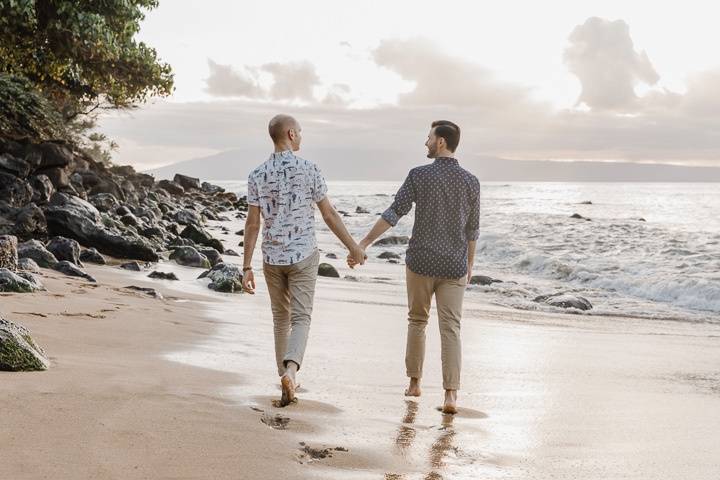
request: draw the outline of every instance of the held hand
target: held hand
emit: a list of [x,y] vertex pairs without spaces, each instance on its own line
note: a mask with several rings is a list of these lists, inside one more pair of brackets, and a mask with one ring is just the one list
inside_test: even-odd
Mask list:
[[253,294],[255,293],[255,285],[254,274],[252,270],[247,270],[249,271],[244,272],[242,281],[243,289],[246,293]]
[[347,258],[348,267],[353,268],[357,265],[363,265],[367,257],[363,248],[356,245],[350,252]]

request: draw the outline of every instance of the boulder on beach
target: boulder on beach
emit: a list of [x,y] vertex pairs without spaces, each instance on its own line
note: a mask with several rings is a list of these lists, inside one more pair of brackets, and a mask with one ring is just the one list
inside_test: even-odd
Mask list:
[[60,236],[51,238],[46,245],[46,249],[55,256],[58,261],[66,260],[78,266],[82,266],[80,259],[80,245],[76,240],[67,238]]
[[387,236],[376,241],[372,246],[378,246],[399,245],[407,245],[409,242],[409,236]]
[[29,183],[33,192],[31,201],[40,204],[46,204],[54,193],[55,191],[55,187],[47,175],[39,174],[32,177]]
[[379,260],[380,259],[395,259],[397,260],[401,258],[400,254],[394,252],[386,251],[385,251],[378,255]]
[[82,262],[92,263],[96,264],[105,265],[106,261],[104,257],[94,248],[90,248],[82,250],[79,257]]
[[204,229],[194,224],[189,224],[181,231],[180,236],[184,238],[188,238],[192,240],[197,244],[213,248],[220,253],[224,253],[224,248],[221,242]]
[[136,261],[132,261],[130,262],[126,262],[120,265],[120,268],[122,268],[126,270],[135,271],[142,271],[144,267],[144,265]]
[[225,255],[239,257],[237,256],[241,256],[236,251],[231,249],[227,249],[224,253]]
[[16,211],[14,214],[14,223],[13,233],[21,238],[25,239],[35,235],[44,236],[47,232],[47,223],[43,212],[38,206],[33,203],[29,203]]
[[169,180],[160,180],[157,185],[160,188],[172,195],[181,195],[185,193],[185,191],[183,187],[177,183]]
[[18,260],[17,269],[20,271],[25,271],[35,273],[40,273],[40,268],[34,260],[30,258],[22,258]]
[[0,292],[17,293],[29,293],[43,289],[37,282],[30,281],[21,275],[13,272],[5,268],[0,268]]
[[175,280],[175,281],[179,280],[175,273],[171,272],[152,271],[148,276],[150,278],[168,280]]
[[206,256],[198,252],[194,247],[188,246],[182,246],[176,248],[170,255],[170,259],[181,265],[200,268],[210,268],[211,266],[210,262]]
[[202,254],[206,256],[210,262],[211,266],[214,266],[218,264],[223,262],[221,254],[214,248],[208,247],[203,248],[199,248],[198,251]]
[[95,283],[96,279],[82,270],[74,264],[65,260],[61,260],[52,268],[59,272],[69,276],[73,276],[83,278],[91,282]]
[[149,287],[143,287],[132,285],[126,286],[123,288],[130,290],[145,294],[151,297],[162,300],[164,298],[160,292],[153,288]]
[[320,263],[318,267],[318,276],[337,278],[341,278],[336,268],[330,264],[326,263]]
[[469,283],[472,285],[478,285],[485,286],[490,285],[494,283],[501,283],[502,280],[495,279],[491,277],[483,275],[473,275],[471,278]]
[[199,190],[203,187],[202,186],[199,179],[192,177],[180,174],[175,174],[173,181],[187,191],[192,189]]
[[0,235],[0,268],[3,268],[11,270],[16,270],[18,265],[17,238],[11,235]]
[[237,265],[225,263],[221,263],[216,265],[208,271],[203,273],[199,278],[209,278],[211,282],[209,283],[208,288],[219,292],[232,293],[243,293],[242,281],[243,277],[241,269]]
[[20,244],[19,243],[17,250],[19,258],[29,258],[35,261],[41,268],[52,268],[58,263],[58,259],[50,252],[45,247],[39,240],[29,240]]
[[46,370],[49,366],[49,361],[43,349],[37,345],[26,328],[7,320],[0,318],[0,370],[5,371],[37,371]]
[[337,254],[330,252],[330,253],[325,254],[326,258],[333,259],[338,259],[338,258]]
[[200,225],[203,223],[201,215],[197,212],[193,210],[189,209],[182,209],[175,214],[175,219],[179,224],[184,225]]
[[585,220],[587,221],[591,221],[591,219],[589,218],[584,217],[581,215],[577,213],[574,213],[574,214],[570,216],[570,218],[577,219]]
[[532,301],[542,303],[556,307],[569,309],[572,308],[585,311],[593,308],[591,302],[583,297],[567,293],[557,293],[555,294],[538,296]]
[[100,212],[108,212],[113,211],[119,206],[119,202],[115,196],[110,193],[99,193],[89,197],[88,201],[97,208]]
[[28,183],[11,174],[0,171],[0,198],[12,207],[21,207],[30,202],[33,196],[33,191]]
[[357,206],[355,210],[355,213],[358,214],[368,214],[371,212],[365,208],[361,206]]

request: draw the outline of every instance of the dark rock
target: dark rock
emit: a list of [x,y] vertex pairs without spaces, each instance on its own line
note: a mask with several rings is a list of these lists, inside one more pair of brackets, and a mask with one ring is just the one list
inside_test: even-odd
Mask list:
[[334,253],[330,252],[332,253],[327,253],[325,256],[330,259],[338,259],[338,256]]
[[53,268],[58,262],[57,258],[50,252],[49,252],[41,242],[37,240],[29,240],[29,241],[19,244],[17,250],[19,258],[29,258],[35,261],[40,267],[47,268]]
[[44,169],[38,172],[38,174],[42,174],[48,177],[50,181],[56,189],[60,190],[66,188],[70,185],[70,179],[67,171],[65,167],[51,167],[53,168]]
[[115,196],[110,193],[97,193],[99,194],[91,195],[87,200],[100,211],[103,212],[108,212],[118,208],[119,202]]
[[95,264],[105,265],[106,261],[104,257],[94,248],[90,248],[82,250],[79,257],[82,262],[94,263]]
[[37,148],[41,154],[40,168],[59,167],[65,167],[73,162],[73,155],[71,150],[64,145],[51,142],[45,142],[37,146]]
[[[120,185],[115,181],[109,178],[99,178],[99,176],[94,184],[88,191],[89,195],[91,196],[103,193],[111,194],[119,201],[125,201],[126,197],[125,193]],[[82,176],[85,183],[87,176]]]
[[116,215],[121,217],[127,215],[132,215],[132,211],[126,206],[122,205],[120,206],[119,206],[115,209],[115,213]]
[[646,219],[645,219],[641,217],[642,218],[637,219],[639,220],[637,221],[646,222]]
[[131,285],[123,288],[142,293],[152,297],[158,299],[162,300],[163,298],[162,294],[153,288],[147,287],[143,287]]
[[200,179],[180,174],[176,174],[173,179],[174,183],[178,184],[185,190],[195,189],[199,190],[203,187],[201,187]]
[[212,281],[208,286],[210,289],[221,292],[234,293],[243,293],[242,282],[243,276],[240,268],[236,265],[232,264],[221,263],[216,265],[204,275]]
[[183,195],[185,192],[184,188],[176,182],[168,180],[162,180],[157,183],[157,186],[172,195]]
[[571,294],[563,293],[557,293],[555,294],[538,296],[532,301],[542,303],[560,308],[572,308],[585,311],[594,308],[588,300],[583,297]]
[[359,206],[357,206],[355,212],[357,214],[369,214],[370,212],[370,211],[363,207]]
[[38,204],[45,204],[48,202],[55,191],[55,187],[49,178],[43,174],[33,176],[30,180],[30,184],[33,191],[31,200]]
[[494,283],[501,283],[502,280],[495,279],[491,277],[482,275],[473,275],[471,278],[469,283],[472,285],[478,285],[485,286],[490,285]]
[[10,321],[0,318],[0,370],[5,371],[37,371],[46,370],[49,365],[49,361],[43,349],[35,343],[27,329]]
[[318,275],[320,276],[327,277],[340,278],[339,274],[335,267],[327,263],[321,263],[318,267]]
[[178,211],[175,215],[175,219],[179,224],[184,225],[196,225],[198,226],[202,224],[202,217],[196,212],[192,210],[186,209]]
[[142,271],[145,266],[136,261],[130,261],[132,262],[127,262],[120,265],[120,268],[133,271]]
[[197,251],[206,256],[210,262],[211,266],[214,266],[218,264],[223,262],[221,255],[216,249],[209,247],[205,248],[202,248]]
[[64,260],[58,262],[53,268],[57,271],[69,276],[81,277],[91,282],[95,283],[96,281],[93,277],[85,272],[69,261]]
[[171,272],[168,273],[164,272],[156,271],[152,271],[148,276],[148,277],[157,279],[170,280],[179,280],[175,273]]
[[140,223],[136,216],[131,213],[124,215],[120,218],[121,222],[126,225],[136,227],[140,225]]
[[238,246],[243,247],[244,247],[244,241],[242,241],[238,243]]
[[201,187],[204,193],[213,194],[225,192],[225,189],[219,186],[211,184],[207,182],[202,182]]
[[202,268],[210,268],[211,266],[207,257],[198,252],[194,247],[184,246],[175,249],[170,255],[170,259],[181,265]]
[[17,237],[10,235],[0,235],[0,268],[8,269],[13,271],[18,268]]
[[587,201],[583,201],[578,204],[585,205],[591,205],[593,204],[591,200],[590,202],[589,200]]
[[147,238],[151,238],[155,237],[161,239],[165,237],[165,232],[161,228],[157,227],[149,227],[140,230],[141,235]]
[[231,249],[227,249],[224,253],[225,255],[238,257],[241,255],[235,251]]
[[390,236],[379,239],[372,245],[376,246],[399,245],[407,245],[409,242],[409,237],[405,236]]
[[399,260],[395,259],[390,259],[389,258],[388,263],[394,264],[398,264],[399,262]]
[[587,221],[591,221],[591,219],[589,218],[584,217],[577,213],[574,213],[574,214],[570,216],[570,218],[577,219],[585,220]]
[[244,236],[244,229],[242,229],[238,231],[237,230],[236,235],[243,236]]
[[169,242],[168,246],[170,247],[174,247],[189,246],[194,247],[197,245],[192,240],[185,238],[180,237],[176,237]]
[[[18,271],[17,274],[20,277],[26,280],[38,291],[45,290],[45,288],[38,278],[32,272],[28,271]],[[28,260],[32,262],[32,259],[23,259]]]
[[33,203],[29,203],[21,208],[16,214],[13,232],[18,236],[24,239],[33,236],[43,236],[47,234],[47,225],[45,216],[43,212],[38,206]]
[[33,191],[29,184],[15,176],[11,174],[0,171],[0,198],[12,207],[21,207],[32,200]]
[[397,260],[401,258],[400,254],[393,252],[387,251],[385,251],[378,255],[378,258],[383,259],[393,259]]
[[19,275],[5,268],[0,268],[0,292],[27,293],[33,292],[40,289],[36,285]]
[[30,258],[22,258],[18,260],[17,268],[20,270],[35,273],[40,273],[40,268],[34,260]]
[[80,244],[75,240],[59,236],[51,239],[46,245],[47,250],[55,256],[59,261],[66,260],[78,266],[82,266],[80,259]]
[[213,238],[212,235],[202,228],[192,224],[185,227],[180,234],[181,237],[190,239],[198,244],[207,246],[216,249],[218,252],[223,253],[224,249],[220,240]]
[[24,160],[16,157],[8,153],[0,154],[0,171],[4,171],[20,178],[27,178],[31,171],[31,166]]
[[101,217],[96,208],[86,201],[57,192],[52,198],[50,204],[45,211],[49,233],[74,238],[85,245],[93,246],[100,252],[122,258],[138,259],[148,261],[157,261],[159,257],[147,240],[137,235],[126,232],[121,233],[108,230],[100,223]]

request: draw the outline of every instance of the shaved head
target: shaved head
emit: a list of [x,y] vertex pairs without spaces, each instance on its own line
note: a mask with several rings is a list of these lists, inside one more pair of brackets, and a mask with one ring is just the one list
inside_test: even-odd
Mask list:
[[278,114],[271,119],[268,126],[269,135],[275,144],[277,144],[287,139],[288,131],[292,129],[299,130],[299,124],[295,118],[291,116],[283,114]]

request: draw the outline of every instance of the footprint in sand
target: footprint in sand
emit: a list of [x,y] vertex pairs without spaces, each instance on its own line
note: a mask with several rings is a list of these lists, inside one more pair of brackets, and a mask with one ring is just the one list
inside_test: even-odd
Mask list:
[[[482,419],[489,417],[486,413],[476,410],[468,408],[458,407],[458,412],[455,414],[447,414],[443,413],[443,415],[447,415],[461,418]],[[442,406],[435,407],[435,409],[440,412],[442,412]]]
[[290,418],[283,416],[279,414],[272,414],[264,413],[260,419],[262,423],[274,429],[279,430],[285,430],[290,422]]
[[316,460],[320,460],[328,458],[332,458],[334,453],[341,452],[348,452],[349,450],[344,447],[325,447],[315,448],[308,445],[304,442],[299,442],[300,448],[300,453],[297,460],[301,463],[311,463]]

